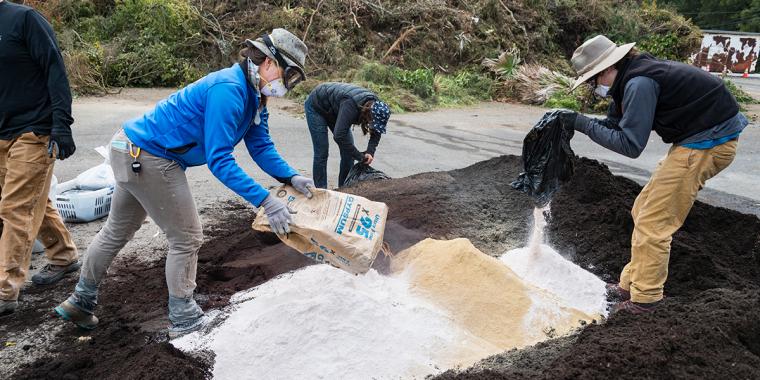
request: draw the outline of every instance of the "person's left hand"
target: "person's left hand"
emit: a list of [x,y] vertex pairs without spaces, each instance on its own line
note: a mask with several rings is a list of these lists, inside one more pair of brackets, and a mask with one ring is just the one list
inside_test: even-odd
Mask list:
[[563,125],[570,129],[574,129],[574,126],[575,122],[579,115],[577,112],[569,110],[560,110],[559,116],[558,116],[561,121],[562,121]]
[[54,127],[51,131],[48,147],[48,153],[51,158],[55,158],[63,160],[74,154],[76,147],[70,128],[58,128]]
[[362,162],[363,164],[370,165],[373,161],[373,155],[370,154],[365,152],[364,155],[364,159]]
[[315,184],[313,180],[304,176],[300,175],[296,175],[291,178],[291,184],[295,189],[303,194],[308,198],[311,199],[313,195],[309,189],[315,188]]

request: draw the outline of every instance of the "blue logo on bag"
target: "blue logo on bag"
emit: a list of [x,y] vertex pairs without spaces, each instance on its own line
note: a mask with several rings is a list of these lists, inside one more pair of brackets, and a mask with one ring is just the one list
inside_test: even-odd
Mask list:
[[344,206],[337,224],[335,232],[338,234],[342,234],[347,222],[350,213],[351,207],[354,201],[354,197],[350,196],[346,198],[346,202]]

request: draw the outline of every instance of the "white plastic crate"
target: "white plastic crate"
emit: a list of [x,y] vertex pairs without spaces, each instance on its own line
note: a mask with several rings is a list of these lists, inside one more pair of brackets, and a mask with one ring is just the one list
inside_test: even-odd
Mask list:
[[110,211],[113,189],[109,187],[97,190],[70,190],[57,195],[55,203],[59,213],[65,222],[89,222],[106,216]]

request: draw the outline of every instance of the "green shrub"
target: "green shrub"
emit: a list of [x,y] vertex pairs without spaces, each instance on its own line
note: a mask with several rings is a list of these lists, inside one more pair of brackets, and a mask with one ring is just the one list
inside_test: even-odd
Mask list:
[[452,106],[467,105],[475,103],[479,101],[487,101],[492,99],[492,94],[495,84],[494,80],[484,75],[470,71],[464,70],[454,75],[440,75],[436,76],[437,99],[437,104],[441,106]]
[[699,47],[701,43],[701,30],[673,9],[658,6],[656,1],[651,1],[644,1],[640,4],[632,2],[615,6],[611,15],[607,19],[606,25],[602,30],[609,38],[618,43],[637,42],[637,48],[642,51],[650,53],[658,57],[679,61],[686,61]]
[[573,110],[580,111],[582,107],[582,102],[576,94],[572,93],[568,94],[566,90],[558,90],[551,95],[543,105],[544,107],[551,108],[561,108]]
[[[198,60],[200,48],[203,42],[203,22],[198,10],[187,0],[115,0],[112,6],[87,0],[52,0],[47,13],[58,30],[58,37],[63,54],[67,60],[72,86],[77,93],[103,92],[109,86],[179,86],[196,80],[210,70],[211,65]],[[44,12],[46,4],[40,4]]]
[[388,65],[384,65],[377,62],[369,62],[364,64],[352,75],[349,73],[350,80],[360,81],[386,85],[392,85],[397,84],[397,80],[400,76],[397,72],[402,70],[396,67]]
[[396,69],[395,72],[396,73],[398,82],[406,89],[423,99],[430,99],[435,95],[434,82],[434,72],[429,69],[424,69],[408,70]]
[[673,60],[681,60],[682,58],[677,55],[679,41],[679,37],[673,33],[668,33],[663,35],[651,35],[640,41],[639,40],[638,46],[640,50],[647,52],[659,58]]
[[120,86],[174,86],[191,82],[201,77],[204,71],[194,65],[194,58],[197,53],[193,51],[193,46],[198,46],[201,27],[201,20],[199,14],[186,0],[118,0],[113,12],[104,24],[101,39],[111,41],[107,44],[114,50],[114,55],[106,67],[105,75],[109,83]]
[[376,62],[366,62],[358,69],[349,71],[346,76],[337,78],[326,76],[311,78],[291,91],[288,96],[292,99],[303,102],[316,85],[325,81],[340,81],[356,83],[373,91],[396,112],[414,111],[425,111],[437,106],[453,106],[473,104],[479,101],[491,100],[495,81],[488,76],[467,70],[460,71],[455,74],[440,74],[428,69],[407,70],[391,65],[386,65]]
[[736,99],[740,104],[756,104],[760,103],[758,100],[753,97],[748,93],[739,87],[732,81],[724,78],[725,85],[731,93]]
[[434,82],[434,71],[427,69],[406,70],[394,66],[381,64],[377,62],[369,62],[362,66],[351,79],[356,81],[374,83],[374,84],[399,87],[406,89],[415,95],[423,99],[430,99],[435,95]]

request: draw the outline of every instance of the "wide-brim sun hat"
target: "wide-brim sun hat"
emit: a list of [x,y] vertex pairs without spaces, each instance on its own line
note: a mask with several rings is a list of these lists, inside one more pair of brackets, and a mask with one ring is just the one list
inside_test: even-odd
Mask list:
[[248,39],[245,42],[246,46],[256,48],[263,52],[266,56],[275,61],[280,65],[283,70],[295,69],[301,77],[298,82],[305,79],[305,60],[308,53],[308,48],[302,40],[290,32],[282,28],[276,28],[270,33],[262,36],[254,40]]
[[585,42],[575,50],[571,59],[571,64],[573,68],[578,76],[570,91],[572,91],[585,82],[619,61],[627,55],[635,45],[635,43],[631,43],[618,46],[613,41],[602,35],[598,35]]

